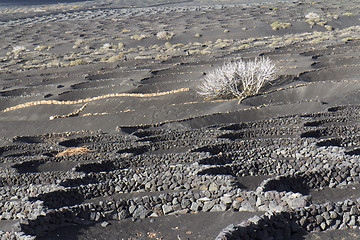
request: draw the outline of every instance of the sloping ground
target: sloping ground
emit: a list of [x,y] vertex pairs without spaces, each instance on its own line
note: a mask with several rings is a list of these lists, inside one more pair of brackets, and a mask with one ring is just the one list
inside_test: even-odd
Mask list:
[[[123,9],[112,5],[95,5],[92,9],[83,4],[80,8],[48,9],[49,15],[30,8],[23,18],[4,20],[0,33],[9,45],[0,49],[4,56],[1,61],[0,122],[1,126],[0,153],[0,231],[4,238],[32,239],[36,236],[40,239],[212,239],[285,239],[290,238],[309,239],[339,237],[356,238],[360,219],[359,112],[359,18],[357,5],[331,2],[313,4],[309,2],[249,5],[190,2],[179,5],[164,5],[156,7]],[[252,58],[258,56],[268,56],[279,69],[279,79],[263,87],[261,94],[246,99],[240,103],[236,100],[205,100],[196,94],[196,87],[204,74],[227,61],[241,57]],[[275,21],[291,23],[286,29],[273,30],[270,25]],[[163,30],[176,34],[168,39],[159,39],[156,34]],[[319,18],[311,21],[304,16],[310,11],[319,14]],[[25,49],[13,47],[24,45]],[[43,25],[48,25],[46,34]]]

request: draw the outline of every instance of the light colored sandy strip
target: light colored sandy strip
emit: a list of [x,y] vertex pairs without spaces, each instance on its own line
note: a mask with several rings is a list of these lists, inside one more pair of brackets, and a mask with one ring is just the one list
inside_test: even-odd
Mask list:
[[[109,115],[110,113],[105,112],[102,112],[98,113],[87,113],[80,116],[80,117],[95,116]],[[115,112],[116,113],[122,113],[133,112],[136,110],[129,109],[127,110]],[[114,114],[113,112],[112,114]]]
[[52,120],[56,119],[57,118],[64,118],[78,116],[80,112],[82,112],[88,103],[85,104],[79,109],[69,114],[63,115],[58,115],[50,116],[49,119]]
[[178,93],[181,92],[186,92],[190,90],[189,88],[182,88],[180,89],[163,92],[155,93],[145,93],[147,94],[139,93],[116,93],[99,96],[96,97],[77,100],[71,101],[46,100],[38,101],[34,101],[21,104],[11,107],[2,110],[2,112],[7,112],[28,107],[40,105],[71,105],[75,104],[86,103],[94,101],[108,98],[121,97],[136,97],[140,98],[155,97],[161,96]]
[[103,113],[88,113],[80,116],[83,117],[92,116],[96,116],[109,115],[109,113],[105,112],[101,112]]

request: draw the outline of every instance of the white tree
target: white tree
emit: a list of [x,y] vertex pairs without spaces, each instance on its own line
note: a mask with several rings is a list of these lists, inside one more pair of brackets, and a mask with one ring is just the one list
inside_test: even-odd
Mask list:
[[276,79],[276,68],[269,58],[260,57],[252,61],[237,60],[229,62],[211,72],[204,77],[198,89],[198,93],[207,98],[238,98],[240,101],[247,97],[257,94],[265,82],[271,81]]

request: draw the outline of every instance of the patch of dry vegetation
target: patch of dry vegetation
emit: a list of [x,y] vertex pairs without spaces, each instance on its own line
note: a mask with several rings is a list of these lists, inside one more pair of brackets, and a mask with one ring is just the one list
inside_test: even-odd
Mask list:
[[238,98],[240,101],[250,96],[256,95],[260,90],[264,83],[275,80],[277,76],[277,71],[275,65],[267,58],[256,58],[252,61],[245,61],[241,59],[227,63],[206,75],[198,88],[198,93],[203,96],[210,99],[217,98]]
[[68,157],[70,156],[82,154],[85,154],[92,151],[85,147],[75,147],[73,148],[69,148],[62,152],[61,152],[54,156],[58,158],[61,157]]
[[[305,22],[306,22],[310,25],[311,29],[314,25],[317,25],[321,26],[330,31],[333,30],[333,27],[329,25],[328,26],[328,21],[324,18],[319,15],[319,14],[311,12],[306,15],[305,16]],[[334,15],[330,14],[326,17],[329,19],[337,19],[338,17],[338,15]]]
[[140,41],[151,36],[143,34],[137,35],[138,34],[131,36],[131,39],[135,40]]
[[156,35],[156,37],[160,40],[170,40],[175,34],[174,32],[162,31],[160,33],[159,31]]
[[276,21],[271,24],[271,28],[276,31],[277,30],[281,29],[285,29],[291,26],[291,23],[285,23],[278,21]]
[[[206,55],[215,54],[221,52],[228,52],[241,51],[253,48],[268,48],[285,47],[301,43],[304,45],[328,44],[341,43],[356,40],[360,38],[360,27],[356,26],[340,30],[334,28],[327,23],[332,19],[338,18],[338,15],[334,14],[321,15],[316,13],[309,13],[302,18],[312,26],[315,25],[322,27],[328,31],[302,33],[279,36],[272,36],[242,39],[219,39],[215,41],[187,42],[177,43],[173,41],[147,46],[140,46],[129,48],[122,42],[117,42],[111,43],[106,39],[101,40],[97,38],[83,40],[74,38],[72,43],[79,47],[75,51],[71,45],[68,49],[61,52],[57,52],[60,45],[50,46],[37,46],[31,50],[26,48],[26,44],[12,47],[12,49],[6,49],[7,54],[0,58],[0,72],[6,72],[21,71],[31,69],[40,69],[64,67],[93,64],[100,62],[112,63],[127,60],[151,60],[160,61],[181,56],[190,55]],[[170,31],[163,31],[157,33],[155,37],[163,39],[168,39],[172,38],[174,33]],[[275,30],[282,29],[290,26],[292,24],[276,21],[270,26]],[[144,37],[154,37],[154,35],[134,34],[128,34],[126,38],[130,38],[138,40],[144,39]],[[197,32],[194,36],[200,40],[201,34]],[[122,35],[131,31],[129,30],[123,30]],[[125,41],[121,38],[115,41]],[[56,49],[48,51],[51,47]]]

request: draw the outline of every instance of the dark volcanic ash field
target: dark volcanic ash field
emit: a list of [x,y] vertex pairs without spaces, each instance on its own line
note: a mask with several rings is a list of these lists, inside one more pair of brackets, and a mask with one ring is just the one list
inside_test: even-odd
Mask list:
[[[296,239],[360,239],[360,157],[360,97],[359,93],[360,35],[359,5],[354,1],[296,1],[292,2],[202,1],[173,2],[165,1],[116,1],[110,0],[0,8],[0,236],[4,239]],[[263,87],[261,93],[242,101],[225,99],[205,100],[195,91],[205,75],[217,67],[237,58],[252,59],[260,56],[271,58],[278,70],[278,79]]]

